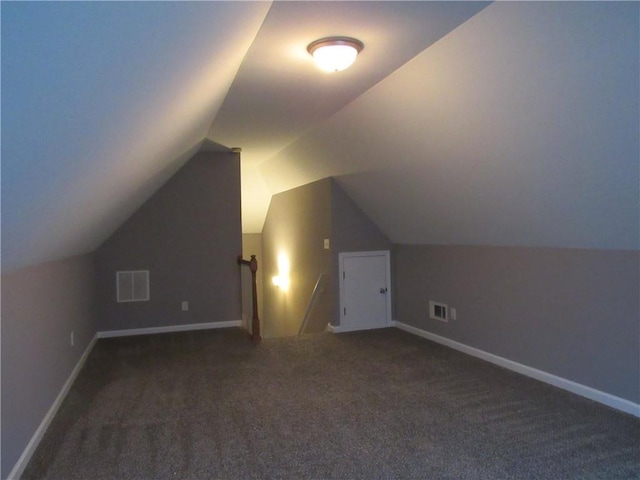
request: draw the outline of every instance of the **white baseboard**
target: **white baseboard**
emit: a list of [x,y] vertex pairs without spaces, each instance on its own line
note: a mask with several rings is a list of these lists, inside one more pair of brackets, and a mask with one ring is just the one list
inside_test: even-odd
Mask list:
[[364,329],[351,329],[344,326],[334,326],[330,324],[329,325],[327,329],[330,333],[336,333],[334,334],[356,331],[361,331]]
[[87,346],[62,388],[58,395],[35,432],[18,460],[6,479],[10,480],[19,479],[43,437],[46,431],[61,405],[77,376],[87,359],[96,342],[97,338],[95,335]]
[[6,479],[10,480],[15,480],[19,479],[53,419],[91,351],[99,338],[105,338],[160,333],[219,328],[240,327],[244,324],[241,320],[233,321],[213,322],[193,324],[123,330],[105,331],[97,332],[86,348],[58,395],[13,468]]
[[395,325],[393,323],[387,326],[381,327],[376,326],[371,328],[350,328],[345,326],[339,325],[341,326],[335,326],[329,323],[326,328],[325,331],[332,333],[343,333],[359,331],[375,330],[384,328],[388,328]]
[[330,323],[328,323],[327,326],[326,331],[332,333],[340,333],[346,331],[340,326],[335,326]]
[[212,322],[155,327],[119,330],[101,331],[97,333],[97,338],[107,338],[128,336],[154,334],[186,331],[236,327],[243,327],[243,320],[231,320],[233,321]]
[[435,334],[394,320],[392,325],[405,331],[489,362],[546,383],[592,400],[640,418],[640,405],[625,399],[597,390],[593,388],[507,359]]

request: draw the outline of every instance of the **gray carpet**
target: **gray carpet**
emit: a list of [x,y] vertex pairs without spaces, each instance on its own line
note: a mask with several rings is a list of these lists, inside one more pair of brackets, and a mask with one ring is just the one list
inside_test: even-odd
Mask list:
[[640,478],[640,420],[395,329],[389,329],[338,335],[326,334],[267,340],[254,348],[240,329],[227,329],[99,340],[22,477],[28,479],[325,479],[636,479]]

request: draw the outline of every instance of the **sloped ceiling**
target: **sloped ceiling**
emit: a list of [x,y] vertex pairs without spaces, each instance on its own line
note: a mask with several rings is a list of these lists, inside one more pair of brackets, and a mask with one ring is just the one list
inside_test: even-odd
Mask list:
[[[242,147],[244,231],[260,231],[271,194],[328,176],[337,176],[345,189],[394,242],[637,249],[640,235],[638,3],[472,2],[116,2],[2,2],[2,271],[94,250],[198,148]],[[304,50],[309,41],[330,34],[357,36],[366,46],[353,68],[332,77],[316,70]]]
[[200,147],[242,61],[271,5],[267,2],[2,2],[2,272],[28,265],[93,251]]
[[625,249],[637,249],[640,241],[640,216],[639,3],[594,2],[497,2],[486,8],[329,119],[308,132],[259,167],[270,190],[276,192],[328,176],[338,176],[343,187],[395,243],[499,245]]
[[[209,137],[219,143],[242,147],[243,227],[244,232],[260,232],[273,191],[266,186],[257,167],[313,127],[319,124],[475,14],[487,6],[490,2],[308,2],[275,2],[266,17],[210,130]],[[324,73],[316,68],[306,48],[312,41],[332,35],[344,35],[359,38],[365,45],[355,65],[346,71],[332,74]],[[295,165],[277,173],[287,177],[295,176]]]

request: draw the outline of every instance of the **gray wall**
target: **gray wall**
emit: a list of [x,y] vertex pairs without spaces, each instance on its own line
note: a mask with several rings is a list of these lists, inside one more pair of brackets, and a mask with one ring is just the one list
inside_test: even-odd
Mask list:
[[[6,478],[58,395],[67,379],[96,332],[95,317],[93,309],[94,289],[94,264],[92,255],[84,255],[29,267],[2,276],[1,396],[2,404],[2,478]],[[70,346],[70,334],[73,330],[75,339],[74,346]]]
[[[456,341],[634,402],[640,402],[640,272],[640,253],[636,251],[614,251],[574,249],[458,246],[419,246],[399,245],[394,248],[396,286],[396,320]],[[429,299],[443,302],[457,309],[457,320],[446,323],[428,319],[427,303]]]
[[[334,179],[327,178],[273,196],[263,230],[264,320],[264,336],[283,336],[296,334],[303,319],[315,285],[320,274],[325,274],[320,287],[320,293],[312,309],[305,333],[323,331],[328,323],[340,325],[339,307],[338,253],[348,251],[391,250],[391,243],[349,197]],[[277,259],[280,251],[288,255],[291,265],[291,284],[288,291],[275,287],[271,278],[277,274]],[[324,249],[324,239],[330,239],[330,249]]]
[[[264,337],[295,335],[298,331],[319,274],[328,274],[327,278],[331,278],[332,270],[332,258],[330,250],[324,250],[323,239],[331,237],[331,179],[325,179],[279,194],[273,195],[262,232],[263,241],[264,315]],[[287,291],[272,284],[272,277],[278,275],[278,254],[286,254],[290,263],[290,286]],[[333,307],[333,291],[329,287],[318,299],[313,310],[314,315],[325,319],[324,324],[328,323]]]
[[[191,159],[104,243],[96,252],[96,260],[99,290],[99,330],[114,330],[236,320],[241,320],[240,270],[236,258],[242,252],[239,155],[234,153],[200,152]],[[116,273],[120,270],[150,270],[150,302],[116,303]],[[181,301],[189,301],[189,312],[181,311]]]
[[[338,253],[343,252],[392,250],[392,244],[383,232],[378,228],[341,187],[338,179],[332,182],[332,260],[335,267],[333,283],[335,291],[334,311],[332,325],[340,325],[341,317],[339,310],[339,267]],[[393,301],[393,288],[391,300]]]

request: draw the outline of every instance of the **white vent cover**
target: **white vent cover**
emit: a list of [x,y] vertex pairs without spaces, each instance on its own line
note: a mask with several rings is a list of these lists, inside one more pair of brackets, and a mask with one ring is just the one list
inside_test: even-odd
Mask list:
[[442,303],[433,301],[429,301],[429,317],[432,319],[438,320],[446,322],[448,321],[448,306]]
[[116,272],[117,293],[117,302],[149,301],[149,271],[145,270],[146,271],[120,271]]

